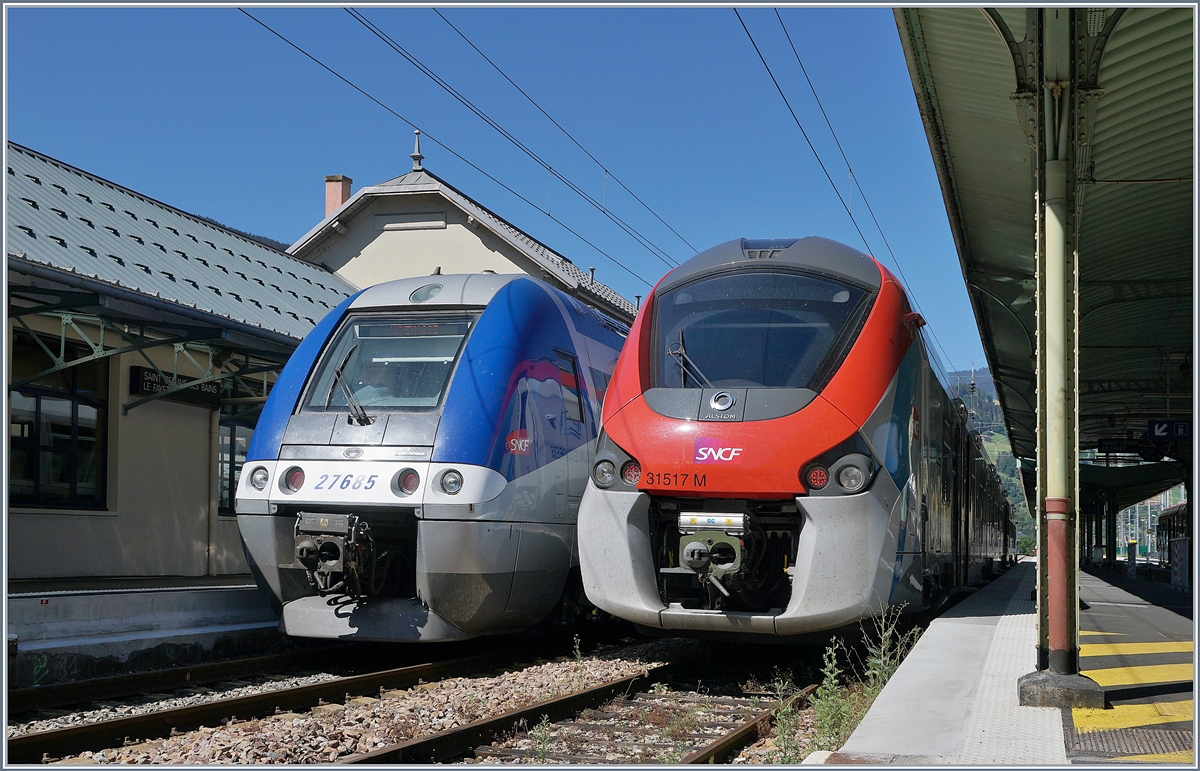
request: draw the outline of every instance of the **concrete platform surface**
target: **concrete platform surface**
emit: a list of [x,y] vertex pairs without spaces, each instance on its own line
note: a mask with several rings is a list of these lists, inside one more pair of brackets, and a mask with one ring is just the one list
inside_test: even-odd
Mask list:
[[826,759],[825,763],[877,763],[911,765],[1047,765],[1068,764],[1060,709],[1018,706],[1016,679],[1034,669],[1036,658],[1036,606],[1029,598],[1036,581],[1034,562],[1022,562],[932,622],[842,749]]
[[6,604],[9,687],[28,687],[172,665],[262,652],[279,643],[278,620],[258,588],[244,576],[204,581],[183,581],[168,579],[117,580],[111,579],[72,580],[70,587],[58,582],[40,582],[40,586],[10,584]]
[[252,587],[256,584],[251,574],[231,574],[216,576],[153,576],[44,578],[8,580],[7,585],[8,596],[35,594],[40,595],[85,592],[105,592],[140,591],[148,589],[171,590],[222,587]]
[[814,763],[837,764],[962,765],[1177,764],[1194,767],[1194,669],[1192,596],[1161,585],[1106,573],[1080,572],[1080,670],[1104,689],[1105,709],[1065,709],[1018,706],[1017,679],[1035,669],[1037,632],[1035,603],[1030,599],[1036,580],[1035,561],[1025,560],[932,622],[842,749]]

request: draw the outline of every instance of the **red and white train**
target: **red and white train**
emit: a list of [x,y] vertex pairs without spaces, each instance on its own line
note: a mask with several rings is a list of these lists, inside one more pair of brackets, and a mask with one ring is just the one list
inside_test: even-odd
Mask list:
[[1016,553],[1010,504],[959,399],[953,397],[898,280],[873,258],[825,238],[736,240],[708,249],[669,272],[646,299],[616,366],[603,406],[601,435],[578,519],[580,562],[586,595],[598,608],[650,630],[740,636],[795,635],[838,628],[900,604],[910,611],[927,607],[950,589],[983,580]]

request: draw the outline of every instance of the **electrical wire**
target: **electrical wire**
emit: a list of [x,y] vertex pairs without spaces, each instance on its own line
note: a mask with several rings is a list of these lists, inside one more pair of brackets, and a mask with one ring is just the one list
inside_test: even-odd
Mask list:
[[447,145],[423,130],[419,126],[390,107],[318,59],[303,48],[244,9],[238,8],[242,13],[313,62],[409,126],[420,131],[430,141],[439,146],[459,160],[550,219],[589,246],[647,287],[652,287],[653,283],[647,280],[597,246],[560,220],[521,194],[461,155]]
[[826,177],[839,201],[848,215],[854,227],[868,252],[872,251],[866,238],[820,157],[816,149],[798,118],[787,97],[741,16],[737,8],[733,8],[737,17],[772,81],[819,165]]
[[470,40],[462,31],[446,18],[437,7],[431,9],[455,32],[524,97],[569,139],[612,179],[619,185],[694,252],[699,252],[691,243],[668,223],[651,207],[611,172],[611,170],[590,152],[571,134],[561,125],[536,101]]
[[[921,310],[915,294],[903,271],[902,267],[887,238],[852,167],[804,65],[787,28],[777,8],[774,11],[813,96],[855,185],[859,192],[907,291],[919,311]],[[954,364],[935,333],[931,328],[930,333],[943,355],[953,370]],[[960,396],[956,391],[955,396]]]
[[344,8],[347,13],[438,85],[449,94],[528,156],[565,184],[573,191],[621,228],[637,242],[653,254],[669,268],[675,267],[668,253],[631,226],[557,170],[480,108],[430,69],[356,9]]

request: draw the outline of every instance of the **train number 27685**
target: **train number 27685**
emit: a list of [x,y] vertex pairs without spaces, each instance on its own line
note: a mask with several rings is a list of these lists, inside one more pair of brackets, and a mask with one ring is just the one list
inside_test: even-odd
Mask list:
[[662,487],[702,488],[707,486],[706,474],[696,474],[647,471],[644,484],[648,486]]

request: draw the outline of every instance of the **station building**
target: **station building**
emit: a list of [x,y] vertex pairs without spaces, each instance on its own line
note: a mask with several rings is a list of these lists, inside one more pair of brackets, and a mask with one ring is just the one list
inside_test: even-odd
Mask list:
[[50,586],[47,581],[111,577],[185,577],[244,576],[248,573],[232,505],[240,465],[266,395],[291,352],[327,311],[361,287],[397,278],[440,272],[522,272],[534,275],[627,322],[636,312],[632,304],[563,257],[424,169],[418,147],[411,172],[352,194],[349,178],[328,177],[326,218],[284,253],[255,237],[190,214],[11,142],[7,146],[6,236],[8,321],[5,345],[9,419],[6,568],[10,594],[24,585]]

